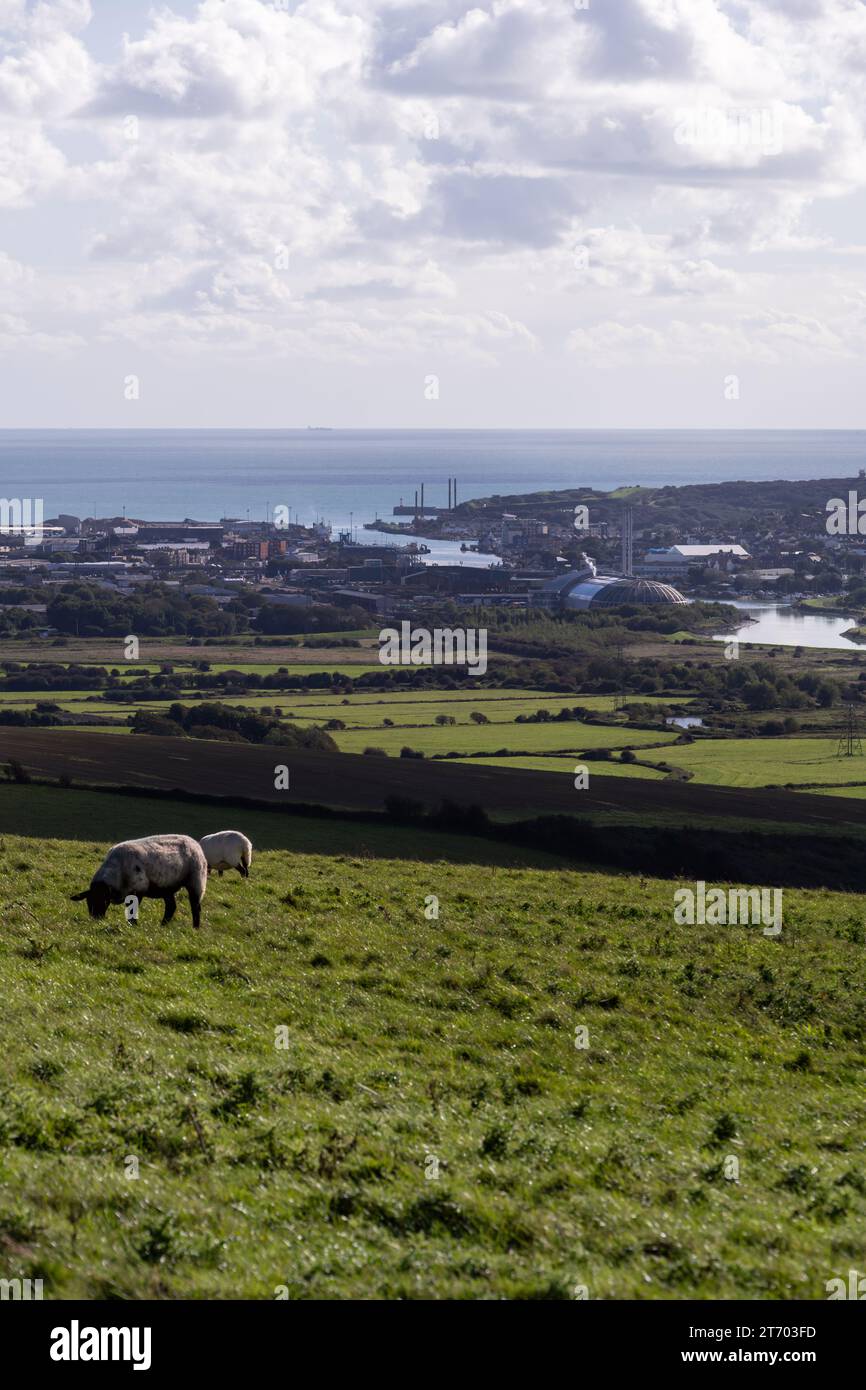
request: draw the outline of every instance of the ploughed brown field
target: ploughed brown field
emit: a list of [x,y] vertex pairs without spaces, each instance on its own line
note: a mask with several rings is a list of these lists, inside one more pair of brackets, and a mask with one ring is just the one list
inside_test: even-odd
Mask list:
[[[832,828],[841,824],[866,825],[866,800],[799,793],[693,785],[675,781],[655,782],[590,774],[590,788],[577,791],[569,775],[487,766],[483,763],[457,765],[444,761],[387,758],[200,740],[0,727],[0,762],[18,761],[31,776],[53,780],[65,775],[78,785],[101,784],[172,790],[236,799],[324,805],[340,809],[380,811],[387,796],[402,796],[435,807],[445,800],[482,806],[489,814],[510,819],[552,814],[627,816],[650,823],[657,817],[739,819]],[[275,769],[282,764],[289,769],[290,789],[275,789]]]

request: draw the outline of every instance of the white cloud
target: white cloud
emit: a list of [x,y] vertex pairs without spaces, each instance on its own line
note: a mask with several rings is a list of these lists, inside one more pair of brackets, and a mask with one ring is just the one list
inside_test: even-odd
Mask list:
[[22,317],[6,313],[0,313],[0,351],[9,351],[32,350],[39,353],[58,354],[67,354],[84,346],[84,341],[76,334],[64,331],[50,333],[35,329]]
[[365,27],[359,17],[325,0],[303,0],[292,12],[254,0],[204,0],[193,18],[178,16],[167,10],[156,13],[146,37],[125,40],[122,59],[104,78],[96,109],[118,111],[137,110],[154,116],[204,119],[231,116],[243,119],[311,110],[326,81],[355,82],[359,80]]
[[[258,0],[188,0],[131,10],[130,33],[108,54],[93,41],[88,0],[0,0],[0,205],[28,217],[39,274],[28,271],[23,233],[0,268],[22,342],[135,340],[156,355],[225,358],[227,375],[243,359],[301,357],[331,365],[436,357],[497,368],[519,386],[519,362],[535,355],[566,372],[576,359],[608,365],[747,359],[768,364],[849,362],[863,347],[861,203],[866,176],[866,6],[847,0],[595,0],[584,11],[565,0],[294,0],[291,8]],[[831,265],[838,230],[847,261],[844,286]],[[62,255],[52,247],[63,226]]]
[[92,95],[94,87],[96,67],[81,39],[72,35],[86,25],[92,12],[86,0],[55,0],[54,4],[40,3],[30,8],[14,3],[0,7],[0,112],[13,116],[57,118],[70,114]]
[[831,325],[809,316],[769,311],[723,320],[686,322],[678,318],[657,326],[641,322],[622,323],[609,320],[573,330],[567,341],[567,350],[585,366],[611,368],[640,363],[649,366],[690,366],[697,362],[725,362],[734,370],[746,362],[776,366],[794,362],[813,364],[856,360],[865,342],[861,326],[858,343],[852,340],[850,320]]
[[623,289],[640,296],[681,296],[685,297],[728,296],[740,292],[740,278],[730,269],[720,267],[695,249],[695,241],[690,239],[677,247],[672,234],[646,234],[639,228],[606,227],[576,231],[572,251],[573,273],[565,288],[582,294],[587,284],[607,289]]
[[65,162],[62,155],[37,127],[28,124],[12,123],[4,128],[0,127],[0,207],[20,207],[53,191],[65,171]]
[[362,318],[331,302],[314,316],[307,315],[301,307],[287,312],[278,323],[264,317],[236,312],[233,307],[209,305],[205,312],[154,311],[129,314],[115,321],[111,335],[164,352],[172,358],[209,353],[230,358],[272,359],[278,357],[364,365],[375,362],[416,360],[432,372],[455,363],[494,366],[504,356],[536,352],[538,345],[531,331],[522,323],[496,311],[459,314],[430,308],[397,313],[373,305]]

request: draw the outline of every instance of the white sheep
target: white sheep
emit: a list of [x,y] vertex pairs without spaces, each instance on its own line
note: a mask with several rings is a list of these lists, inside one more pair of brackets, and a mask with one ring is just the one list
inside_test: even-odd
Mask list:
[[237,869],[242,877],[249,877],[253,847],[249,839],[240,832],[228,830],[204,836],[200,842],[207,861],[209,873],[216,869],[220,877],[225,869]]
[[110,904],[124,904],[128,898],[163,898],[165,907],[162,925],[171,921],[176,911],[175,893],[185,888],[189,897],[194,927],[199,928],[201,917],[201,903],[206,891],[208,867],[204,853],[196,840],[186,835],[171,834],[153,836],[121,842],[110,849],[87,890],[72,896],[71,901],[86,900],[91,917],[103,919]]

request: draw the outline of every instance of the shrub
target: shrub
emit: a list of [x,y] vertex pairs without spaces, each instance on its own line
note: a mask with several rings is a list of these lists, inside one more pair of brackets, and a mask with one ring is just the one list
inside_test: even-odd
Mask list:
[[183,730],[175,720],[147,711],[138,711],[134,717],[132,723],[132,732],[169,737],[183,737]]
[[463,805],[445,799],[428,817],[429,823],[434,827],[468,833],[482,833],[489,828],[490,822],[486,811],[479,804]]
[[237,743],[245,743],[250,742],[243,735],[236,731],[212,725],[202,724],[197,724],[188,731],[190,736],[198,739],[222,741]]
[[414,822],[422,819],[425,813],[425,808],[422,802],[397,795],[389,795],[384,802],[386,813],[396,820],[402,822]]

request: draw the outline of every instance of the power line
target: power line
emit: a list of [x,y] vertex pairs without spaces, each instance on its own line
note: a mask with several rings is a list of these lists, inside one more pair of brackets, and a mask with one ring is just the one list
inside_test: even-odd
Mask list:
[[853,702],[846,705],[846,726],[838,741],[836,757],[844,756],[849,757],[857,755],[862,756],[863,752],[857,719]]

